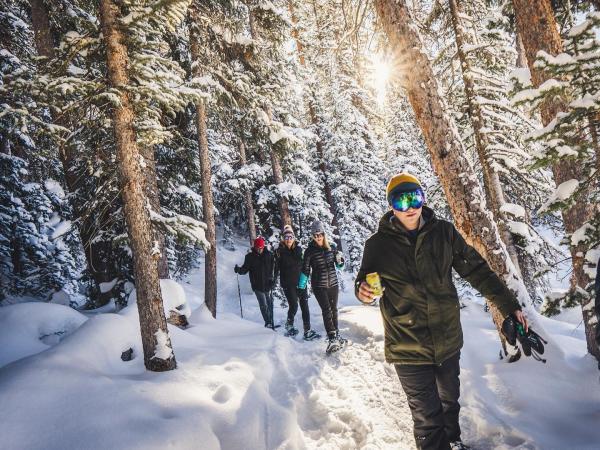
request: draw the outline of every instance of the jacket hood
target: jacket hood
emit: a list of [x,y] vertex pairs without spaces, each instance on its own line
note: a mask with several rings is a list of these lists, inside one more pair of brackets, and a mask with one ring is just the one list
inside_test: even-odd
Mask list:
[[[390,210],[383,215],[379,223],[378,231],[383,233],[408,236],[407,230],[400,224],[397,218],[395,218],[393,210]],[[426,206],[422,206],[422,216],[425,222],[424,229],[429,227],[435,223],[437,219],[433,210]]]

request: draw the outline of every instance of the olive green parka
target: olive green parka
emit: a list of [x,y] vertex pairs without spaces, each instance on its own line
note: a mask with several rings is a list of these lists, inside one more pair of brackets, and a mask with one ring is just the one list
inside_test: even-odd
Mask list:
[[355,282],[355,293],[368,273],[376,272],[380,275],[384,291],[380,304],[385,333],[385,359],[391,364],[440,364],[460,350],[463,342],[458,295],[452,279],[452,268],[483,295],[497,306],[505,317],[520,308],[517,299],[474,248],[469,246],[451,223],[437,218],[431,209],[424,206],[422,213],[424,224],[415,237],[411,237],[390,210],[380,221],[378,231],[366,241],[361,267]]

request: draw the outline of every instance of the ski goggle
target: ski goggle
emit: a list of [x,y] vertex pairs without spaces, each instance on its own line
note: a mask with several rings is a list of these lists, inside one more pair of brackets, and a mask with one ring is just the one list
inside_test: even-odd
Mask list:
[[400,192],[396,194],[392,194],[390,201],[391,205],[393,209],[401,212],[405,212],[412,208],[417,209],[421,208],[424,202],[425,198],[424,192],[420,189],[417,189],[413,191],[404,192]]

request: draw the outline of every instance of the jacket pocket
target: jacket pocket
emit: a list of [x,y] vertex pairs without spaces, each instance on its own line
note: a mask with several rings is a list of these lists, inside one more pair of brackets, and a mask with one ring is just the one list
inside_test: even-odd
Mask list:
[[407,313],[398,315],[391,316],[390,319],[393,324],[402,326],[403,327],[412,327],[415,323],[415,313],[414,309],[410,309]]

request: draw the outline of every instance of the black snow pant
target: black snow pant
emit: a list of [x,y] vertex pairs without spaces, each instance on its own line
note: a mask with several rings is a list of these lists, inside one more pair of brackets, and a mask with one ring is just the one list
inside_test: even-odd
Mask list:
[[446,450],[451,449],[449,443],[460,439],[459,415],[460,407],[458,400],[460,394],[459,367],[460,351],[440,365],[394,365],[405,393],[407,397],[414,424],[414,435],[417,448],[424,450]]
[[255,290],[254,292],[258,301],[261,313],[265,323],[265,327],[273,327],[273,299],[272,295],[270,291],[266,292]]
[[[287,322],[292,324],[294,323],[294,319],[298,309],[298,305],[300,305],[302,315],[303,327],[304,331],[308,331],[310,328],[310,315],[307,296],[303,294],[299,294],[297,287],[284,287],[283,290],[288,302],[289,308],[287,318]],[[306,293],[306,289],[301,292]]]
[[334,287],[326,288],[317,287],[313,289],[314,294],[321,308],[325,329],[329,337],[334,336],[338,328],[338,310],[337,308],[339,287],[334,285]]

